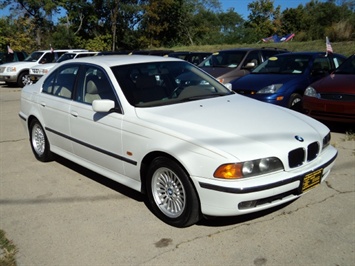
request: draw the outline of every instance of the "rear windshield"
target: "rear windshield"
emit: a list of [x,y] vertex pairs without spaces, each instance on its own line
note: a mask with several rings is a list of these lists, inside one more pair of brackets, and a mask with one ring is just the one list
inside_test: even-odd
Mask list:
[[245,51],[222,51],[220,52],[214,53],[207,58],[200,64],[199,63],[199,67],[222,67],[235,68],[240,65],[247,52]]

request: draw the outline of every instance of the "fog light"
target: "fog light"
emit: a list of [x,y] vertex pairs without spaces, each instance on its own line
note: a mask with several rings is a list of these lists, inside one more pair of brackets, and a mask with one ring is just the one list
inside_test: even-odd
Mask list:
[[253,208],[256,207],[257,201],[255,200],[253,201],[247,201],[239,203],[238,207],[240,210]]

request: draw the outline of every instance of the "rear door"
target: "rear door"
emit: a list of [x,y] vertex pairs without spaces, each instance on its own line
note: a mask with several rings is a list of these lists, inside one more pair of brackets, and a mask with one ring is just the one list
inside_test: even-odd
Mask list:
[[43,119],[41,122],[45,129],[51,145],[68,152],[72,152],[72,147],[70,139],[69,116],[68,116],[72,99],[73,92],[79,67],[78,65],[73,65],[60,68],[48,76],[44,81],[41,93],[38,98],[38,101]]

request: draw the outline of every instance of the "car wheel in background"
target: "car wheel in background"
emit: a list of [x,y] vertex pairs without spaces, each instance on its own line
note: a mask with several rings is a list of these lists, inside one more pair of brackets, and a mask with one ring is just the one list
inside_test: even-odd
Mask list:
[[157,157],[152,162],[148,171],[146,188],[147,188],[148,203],[155,215],[160,219],[170,225],[177,227],[186,227],[196,223],[200,218],[200,206],[198,197],[189,177],[179,164],[172,160],[164,157]]
[[296,93],[295,93],[291,95],[290,98],[288,106],[291,109],[297,111],[301,111],[302,109],[302,96],[300,94]]
[[49,147],[49,143],[47,137],[43,128],[37,119],[35,119],[31,121],[30,126],[30,141],[32,150],[37,160],[44,162],[46,162],[52,160],[53,156],[51,152]]
[[22,88],[23,87],[26,85],[27,85],[29,78],[29,73],[27,72],[23,72],[21,73],[20,73],[17,81],[17,85]]

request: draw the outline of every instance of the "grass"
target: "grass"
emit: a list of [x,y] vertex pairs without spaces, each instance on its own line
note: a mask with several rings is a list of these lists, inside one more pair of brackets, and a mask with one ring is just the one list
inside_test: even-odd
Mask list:
[[[292,41],[281,43],[267,43],[245,44],[223,45],[212,45],[190,46],[179,46],[161,49],[170,49],[176,51],[201,51],[214,52],[220,50],[234,48],[241,48],[250,47],[254,48],[267,47],[274,47],[286,49],[293,52],[300,51],[326,51],[325,38],[323,42],[322,40],[303,42]],[[348,41],[344,42],[335,42],[331,44],[333,49],[334,53],[338,53],[347,56],[349,56],[355,53],[355,41]]]
[[0,265],[3,266],[16,266],[16,263],[15,256],[18,250],[11,240],[8,240],[6,236],[4,231],[0,229]]

